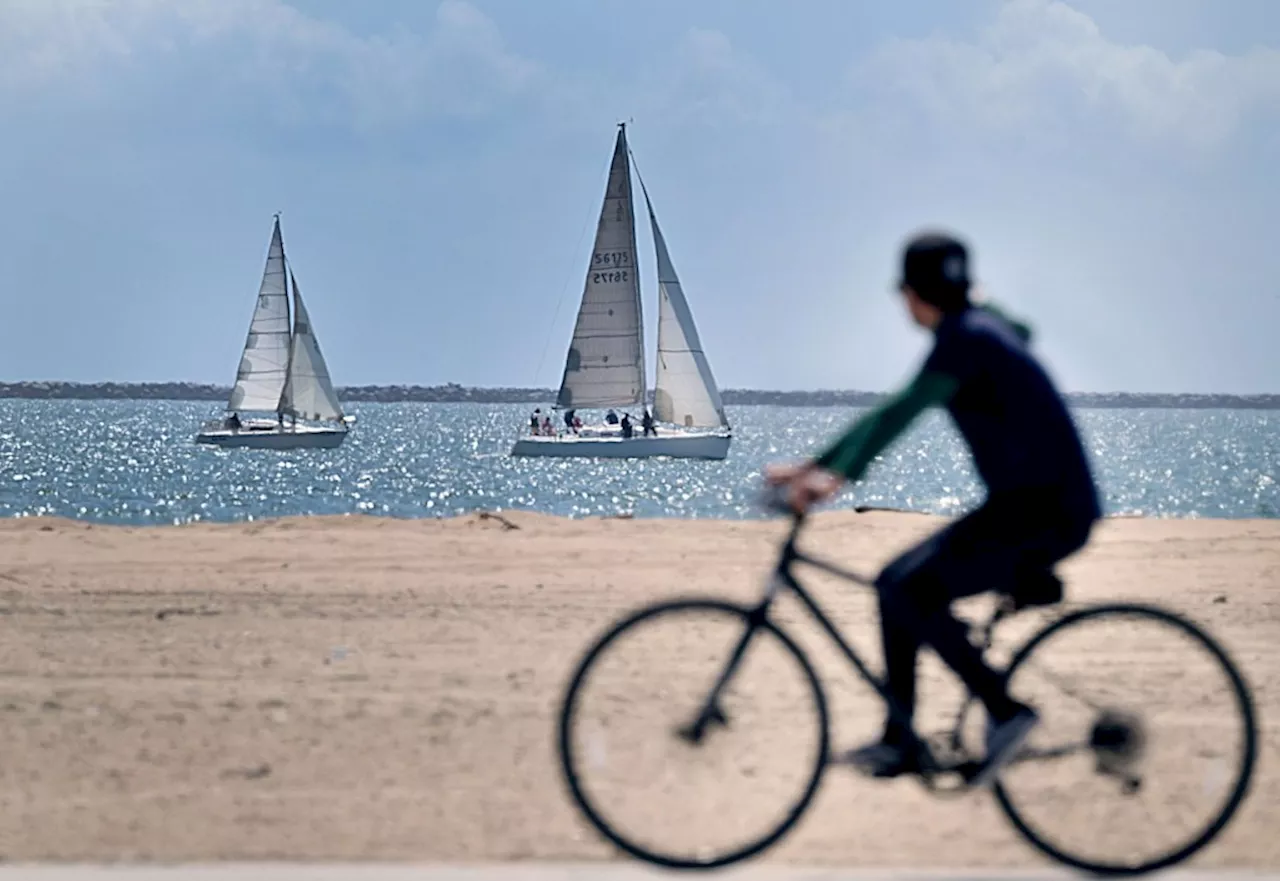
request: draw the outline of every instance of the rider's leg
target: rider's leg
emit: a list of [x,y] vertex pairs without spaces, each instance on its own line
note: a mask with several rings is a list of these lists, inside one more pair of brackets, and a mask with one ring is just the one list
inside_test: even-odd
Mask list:
[[954,600],[989,590],[1009,590],[1020,570],[1046,568],[1083,544],[1083,536],[1060,529],[1060,522],[1024,505],[1011,506],[985,505],[893,560],[877,580],[885,661],[886,689],[901,712],[902,719],[888,718],[882,741],[852,753],[853,761],[879,776],[891,776],[913,768],[912,757],[903,749],[910,740],[903,728],[910,722],[915,696],[915,661],[921,644],[928,643],[985,706],[996,725],[1015,718],[1027,708],[1008,697],[1004,676],[986,665],[981,651],[969,642],[967,627],[953,616],[949,607]]
[[895,561],[877,578],[885,668],[885,687],[898,713],[889,713],[881,739],[849,752],[847,760],[871,776],[889,778],[919,770],[918,756],[911,746],[913,739],[910,729],[915,703],[916,660],[920,646],[927,642],[987,706],[990,714],[1001,721],[1015,715],[1024,708],[1008,699],[1002,676],[989,669],[978,650],[969,643],[966,627],[950,614],[950,602],[965,594],[955,586],[963,583],[938,577],[935,562],[941,555],[943,534],[932,538]]
[[[948,590],[945,583],[928,584],[928,573],[922,573],[922,578],[909,586],[904,595],[914,594],[923,600],[915,611],[917,618],[910,624],[917,627],[923,642],[931,646],[944,663],[963,681],[972,694],[984,704],[991,719],[997,723],[1005,722],[1026,708],[1008,696],[1005,674],[991,669],[985,661],[981,650],[970,642],[968,626],[957,619],[950,610],[950,601],[965,595],[957,590]],[[905,609],[901,617],[909,619],[913,613]],[[941,596],[942,602],[935,602]]]
[[880,621],[885,672],[885,686],[902,717],[897,719],[891,715],[886,722],[883,740],[904,746],[908,741],[907,731],[910,727],[915,705],[917,656],[921,645],[921,636],[915,629],[905,625],[900,616],[886,607],[885,594],[880,594]]
[[954,532],[961,531],[963,522],[942,531],[901,556],[887,567],[876,581],[879,597],[885,666],[886,687],[904,717],[900,720],[887,719],[885,740],[904,744],[907,739],[900,725],[909,723],[914,709],[916,657],[921,644],[929,643],[939,655],[984,702],[989,698],[1001,712],[1005,711],[1002,678],[986,667],[980,652],[969,642],[966,627],[951,614],[950,605],[953,601],[988,589],[981,581],[946,578],[949,549],[955,542]]
[[968,627],[953,615],[950,604],[959,599],[991,590],[1011,591],[1019,571],[1029,566],[1052,563],[1058,555],[1045,553],[1053,531],[1035,524],[1035,512],[988,503],[955,523],[921,546],[921,553],[902,557],[878,579],[883,613],[895,618],[894,628],[911,630],[941,658],[985,706],[995,722],[1006,721],[1024,708],[1007,695],[1005,676],[987,666],[981,650],[970,642]]
[[[879,599],[881,630],[885,669],[885,686],[897,712],[888,714],[881,739],[851,752],[847,758],[866,772],[879,777],[890,777],[917,770],[916,756],[909,746],[913,740],[910,728],[915,705],[917,655],[927,632],[920,620],[919,605],[946,608],[951,600],[938,596],[947,583],[931,577],[932,563],[944,550],[954,525],[932,536],[901,555],[887,566],[876,580]],[[935,597],[926,601],[919,599],[917,593]]]

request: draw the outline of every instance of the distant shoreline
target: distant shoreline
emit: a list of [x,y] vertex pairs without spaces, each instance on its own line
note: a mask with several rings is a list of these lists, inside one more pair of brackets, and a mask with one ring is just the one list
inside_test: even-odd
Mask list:
[[[40,381],[0,383],[0,398],[21,399],[223,401],[230,395],[230,387],[208,384],[177,382],[133,383],[87,383]],[[544,406],[554,400],[555,390],[522,388],[470,388],[455,384],[436,386],[412,386],[398,385],[339,387],[339,397],[345,402],[397,403],[402,402],[439,403],[519,403]],[[1222,394],[1128,393],[1067,393],[1070,405],[1083,409],[1240,409],[1269,410],[1280,409],[1280,394],[1240,395]],[[726,389],[721,394],[726,405],[761,405],[807,407],[861,407],[875,404],[883,394],[863,391],[781,391]]]

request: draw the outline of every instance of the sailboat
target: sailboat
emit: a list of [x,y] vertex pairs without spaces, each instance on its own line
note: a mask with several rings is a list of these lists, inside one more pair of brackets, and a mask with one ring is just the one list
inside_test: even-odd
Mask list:
[[344,415],[292,270],[286,257],[277,213],[255,310],[243,349],[238,374],[223,418],[206,423],[197,435],[195,442],[223,447],[243,447],[277,449],[336,448],[344,441],[354,417]]
[[[656,255],[659,310],[652,433],[645,432],[638,423],[630,433],[617,424],[561,429],[556,434],[531,433],[516,441],[512,456],[648,458],[659,457],[725,459],[731,442],[731,427],[686,298],[673,265],[645,184],[636,172],[649,216]],[[632,165],[625,123],[619,125],[585,287],[556,402],[555,410],[643,408],[647,401],[643,323],[631,176]],[[623,409],[628,422],[641,422]]]

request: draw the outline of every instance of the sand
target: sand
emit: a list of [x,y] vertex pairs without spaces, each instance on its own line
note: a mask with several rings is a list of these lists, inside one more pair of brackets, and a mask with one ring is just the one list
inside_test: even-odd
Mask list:
[[[368,860],[473,861],[602,859],[613,854],[577,819],[560,779],[553,740],[557,707],[566,678],[587,643],[621,612],[656,598],[694,591],[747,600],[758,591],[785,526],[779,522],[564,520],[527,513],[424,522],[360,517],[291,519],[247,524],[125,528],[49,519],[8,520],[0,528],[0,856],[8,860]],[[1252,794],[1233,824],[1196,866],[1280,866],[1280,740],[1269,723],[1280,703],[1280,521],[1126,520],[1103,523],[1091,548],[1064,565],[1072,603],[1121,598],[1158,601],[1193,616],[1228,647],[1254,688],[1263,745]],[[766,857],[775,862],[877,866],[1035,866],[1043,863],[1011,830],[985,794],[933,800],[914,781],[871,782],[836,768],[798,829]],[[805,544],[854,567],[871,568],[939,523],[932,517],[886,513],[831,513],[815,518]],[[816,631],[786,607],[779,616],[813,652],[831,701],[835,744],[849,747],[877,727],[879,711],[871,693],[819,643]],[[1209,691],[1173,656],[1135,663],[1131,679],[1157,704],[1175,707],[1186,730],[1215,731]],[[874,604],[866,594],[817,579],[816,594],[878,668]],[[944,711],[955,689],[929,658],[922,697],[930,713]],[[755,718],[764,745],[788,743],[794,715]],[[756,759],[784,764],[800,752],[774,748]],[[683,656],[675,650],[653,656],[666,671]],[[650,669],[640,663],[623,673],[642,683]],[[1025,632],[1044,615],[1030,613],[1013,627]]]

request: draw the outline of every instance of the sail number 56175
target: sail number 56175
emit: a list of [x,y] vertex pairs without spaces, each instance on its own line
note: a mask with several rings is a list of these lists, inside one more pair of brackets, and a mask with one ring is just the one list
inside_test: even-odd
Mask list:
[[626,251],[602,251],[593,253],[593,267],[596,271],[592,273],[591,280],[593,284],[626,282],[630,279],[627,269],[619,269],[630,265],[630,253]]

